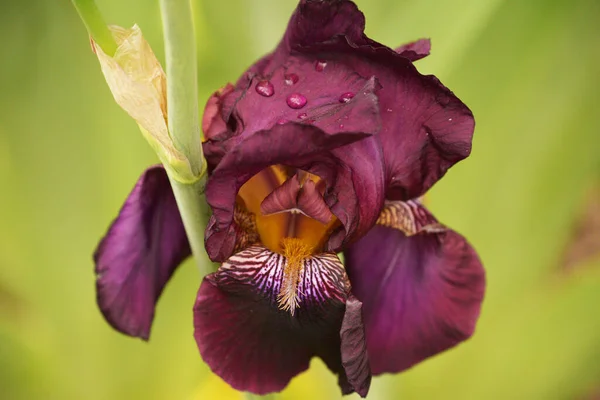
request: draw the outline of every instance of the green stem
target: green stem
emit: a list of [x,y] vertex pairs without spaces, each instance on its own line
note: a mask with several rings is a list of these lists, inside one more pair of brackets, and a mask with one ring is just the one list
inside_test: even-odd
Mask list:
[[203,194],[204,185],[206,180],[206,174],[201,179],[191,184],[182,183],[170,177],[170,181],[183,222],[194,258],[202,276],[214,271],[213,265],[208,257],[204,248],[204,231],[206,226],[209,213]]
[[110,31],[104,21],[94,1],[95,0],[71,0],[77,10],[80,17],[84,23],[89,34],[96,43],[100,46],[104,53],[110,56],[114,55],[116,51],[117,45]]
[[192,18],[192,12],[189,0],[160,0],[161,13],[163,22],[166,61],[167,89],[167,101],[169,130],[176,148],[188,157],[193,173],[198,176],[204,172],[205,164],[202,151],[198,112],[197,75],[197,59],[194,29]]
[[164,34],[167,77],[167,102],[169,131],[176,148],[183,153],[190,162],[194,175],[202,177],[192,184],[186,184],[171,178],[171,183],[194,257],[202,275],[211,272],[211,264],[207,257],[203,246],[204,231],[208,214],[203,192],[205,181],[206,166],[202,150],[198,113],[197,86],[197,66],[195,37],[189,0],[160,0]]
[[[186,155],[192,166],[192,171],[196,174],[204,174],[205,166],[201,145],[198,115],[197,88],[197,61],[195,37],[192,18],[192,12],[189,0],[160,0],[161,12],[163,21],[167,74],[167,101],[169,130],[176,147]],[[204,221],[207,214],[202,212],[202,205],[204,201],[201,195],[204,179],[198,184],[186,185],[171,179],[174,192],[194,255],[203,273],[209,264],[205,260],[203,242]],[[276,395],[261,396],[245,393],[248,399],[264,399],[275,400]]]

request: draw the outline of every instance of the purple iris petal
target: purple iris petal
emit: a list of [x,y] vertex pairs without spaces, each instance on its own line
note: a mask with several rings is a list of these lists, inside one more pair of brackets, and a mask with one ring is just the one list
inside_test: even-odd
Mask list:
[[97,298],[98,304],[107,321],[120,332],[147,340],[149,336],[156,303],[164,287],[179,264],[190,255],[190,250],[184,229],[166,172],[162,166],[154,166],[145,171],[128,197],[119,214],[100,243],[94,255],[97,279]]
[[411,61],[416,61],[425,57],[430,54],[431,47],[431,43],[429,39],[419,39],[419,40],[403,45],[395,49],[396,53],[397,53]]
[[462,236],[451,230],[428,232],[427,228],[412,236],[407,236],[401,230],[377,225],[369,233],[345,252],[346,267],[353,286],[353,292],[363,303],[369,358],[373,373],[398,372],[408,368],[424,359],[454,346],[472,335],[478,318],[485,287],[485,276],[481,263],[474,250]]
[[[294,315],[278,308],[278,295],[282,284],[285,259],[280,255],[255,245],[234,255],[215,273],[207,276],[200,287],[194,310],[195,338],[202,356],[211,369],[234,388],[259,394],[281,391],[295,375],[307,369],[312,356],[319,356],[338,377],[343,393],[357,392],[365,397],[371,378],[364,343],[364,330],[360,313],[360,303],[348,293],[349,287],[343,267],[335,254],[325,254],[305,260],[298,287],[299,306]],[[350,301],[346,307],[348,296]]]
[[[401,54],[367,37],[364,33],[365,18],[352,1],[338,0],[315,1],[303,0],[299,5],[291,19],[284,37],[273,53],[257,62],[238,83],[238,89],[248,85],[253,76],[270,76],[292,58],[308,57],[314,62],[327,62],[327,69],[317,74],[330,77],[336,74],[330,71],[330,65],[336,64],[338,71],[342,70],[341,65],[365,78],[374,76],[381,84],[381,88],[377,93],[382,124],[379,134],[383,149],[386,166],[387,198],[391,200],[407,200],[422,195],[453,165],[469,155],[474,127],[472,112],[434,76],[422,76],[410,62],[427,55],[428,42],[423,40],[412,43],[401,49]],[[230,99],[222,117],[227,121],[235,107],[235,100]],[[313,90],[319,91],[323,86],[318,80],[311,84]],[[347,91],[343,86],[339,86],[339,95]]]
[[[344,81],[346,85],[358,93],[351,101],[342,104],[338,101],[339,95],[335,88],[326,87],[320,92],[313,90],[305,111],[310,114],[311,123],[276,123],[283,117],[290,118],[297,112],[286,105],[285,98],[288,89],[280,89],[285,86],[284,69],[277,72],[277,85],[273,97],[260,96],[251,87],[239,98],[235,109],[237,134],[208,140],[204,147],[208,155],[224,154],[209,179],[206,191],[207,200],[214,212],[207,230],[206,245],[210,258],[216,261],[224,261],[231,255],[235,244],[235,229],[232,225],[236,196],[240,187],[255,174],[272,165],[282,164],[311,172],[324,180],[327,186],[323,198],[333,213],[343,225],[330,237],[326,250],[337,251],[341,246],[366,233],[376,220],[383,203],[384,187],[384,172],[380,144],[371,135],[379,129],[377,102],[373,93],[377,85],[373,79],[365,80],[353,75],[334,75],[331,79]],[[309,63],[301,60],[292,60],[289,65],[307,69]],[[272,104],[273,107],[261,108],[261,104]],[[314,72],[314,65],[310,64],[310,68]],[[332,70],[338,67],[331,65]],[[323,74],[312,72],[318,76]]]
[[[260,131],[269,129],[282,121],[292,121],[309,123],[329,134],[342,133],[377,133],[380,128],[380,118],[375,92],[381,87],[375,78],[370,76],[362,77],[341,63],[328,63],[326,74],[315,69],[314,60],[308,56],[290,56],[280,65],[269,73],[268,77],[261,75],[252,75],[243,85],[238,84],[234,91],[218,92],[209,99],[206,110],[212,118],[205,118],[206,123],[204,129],[211,133],[203,147],[208,159],[218,159],[244,139]],[[264,84],[266,78],[273,87],[275,93],[267,98],[256,91],[256,86]],[[339,97],[347,92],[356,94],[351,102],[340,104]],[[288,85],[290,74],[298,76],[296,84]],[[217,107],[220,111],[220,118],[213,113]]]

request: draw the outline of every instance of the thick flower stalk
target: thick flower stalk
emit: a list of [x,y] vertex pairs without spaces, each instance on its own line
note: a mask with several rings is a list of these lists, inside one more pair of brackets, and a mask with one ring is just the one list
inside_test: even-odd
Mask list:
[[[237,81],[218,90],[207,102],[202,123],[206,138],[203,146],[209,168],[206,197],[213,213],[206,229],[205,246],[210,258],[221,265],[217,271],[206,276],[200,286],[194,307],[194,336],[201,355],[210,368],[234,388],[260,395],[280,391],[299,373],[308,368],[311,357],[319,356],[337,377],[341,392],[367,395],[372,375],[400,372],[469,338],[474,332],[485,290],[485,273],[477,254],[464,237],[440,223],[419,200],[454,164],[470,155],[474,121],[471,110],[435,77],[421,75],[412,63],[430,54],[429,40],[420,40],[393,50],[364,35],[365,18],[353,2],[346,0],[301,0],[277,49],[251,66]],[[158,296],[181,261],[191,253],[164,168],[152,167],[143,174],[96,252],[100,307],[115,328],[127,334],[147,338]],[[336,255],[344,252],[344,264]]]
[[[205,221],[208,214],[203,196],[206,168],[201,145],[197,108],[196,48],[189,1],[179,0],[163,2],[162,6],[168,69],[172,78],[168,82],[162,67],[136,24],[130,29],[113,26],[106,26],[93,0],[72,0],[88,30],[93,51],[97,56],[106,81],[116,101],[138,124],[141,131],[160,159],[167,174],[136,189],[143,193],[154,190],[167,190],[170,194],[164,201],[172,213],[167,216],[180,220],[185,228],[184,232],[177,232],[169,239],[185,243],[181,251],[187,255],[192,250],[203,275],[212,265],[206,258],[202,246]],[[144,302],[157,300],[162,290],[162,286],[151,283],[135,281],[136,288],[142,293],[127,300],[125,304],[120,304],[114,288],[130,277],[126,270],[124,274],[107,274],[106,279],[97,279],[98,302],[109,324],[127,330],[130,334],[147,338],[153,314],[135,312],[145,306]],[[108,240],[103,241],[94,257],[98,277],[104,276],[114,262],[121,262],[130,256],[130,251],[143,251],[151,246],[156,235],[152,232],[153,226],[147,226],[149,235],[139,238],[134,234],[123,238],[124,242],[119,244]],[[139,198],[137,204],[124,204],[120,215],[130,214],[133,220],[152,216],[139,214],[139,206],[146,200]],[[149,257],[138,259],[135,268],[152,271],[166,260]],[[123,306],[123,311],[115,312],[106,306],[107,301]],[[121,229],[124,225],[115,221],[109,232]],[[112,247],[109,251],[101,252],[102,246]]]

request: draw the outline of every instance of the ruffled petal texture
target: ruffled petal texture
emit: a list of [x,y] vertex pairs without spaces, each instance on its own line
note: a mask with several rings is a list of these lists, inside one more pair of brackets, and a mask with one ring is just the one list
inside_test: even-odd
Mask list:
[[[350,295],[348,281],[341,263],[334,253],[324,254],[305,260],[298,284],[298,307],[294,313],[278,308],[279,293],[284,281],[285,257],[259,246],[252,246],[232,256],[216,273],[207,276],[200,287],[194,309],[195,337],[202,357],[214,372],[236,389],[261,394],[281,391],[295,375],[307,369],[312,356],[319,356],[339,378],[339,383],[343,393],[357,392],[363,396],[367,394],[371,377],[366,354],[360,302]],[[349,306],[345,303],[350,296]]]
[[416,61],[425,57],[429,55],[431,50],[431,43],[429,39],[419,39],[419,40],[403,45],[395,49],[397,53],[411,61]]
[[371,232],[347,250],[345,256],[347,271],[353,286],[353,292],[363,304],[369,358],[373,373],[400,372],[429,357],[454,346],[472,336],[479,315],[485,288],[485,275],[480,260],[471,245],[459,234],[437,223],[424,207],[415,202],[400,207],[416,211],[403,230],[381,225],[374,227]]
[[[362,78],[342,67],[332,64],[325,67],[337,72],[328,75],[322,71],[316,71],[316,63],[295,57],[273,74],[267,87],[264,80],[253,78],[246,89],[231,93],[229,98],[235,100],[235,107],[231,108],[226,127],[236,127],[233,132],[228,131],[215,135],[204,144],[205,153],[218,164],[209,178],[206,191],[207,201],[214,211],[206,234],[206,246],[211,259],[222,262],[232,255],[236,239],[232,223],[236,197],[240,187],[253,176],[268,167],[280,164],[309,172],[321,178],[326,184],[323,200],[342,224],[331,236],[325,250],[336,251],[346,244],[366,233],[376,220],[384,200],[384,167],[381,146],[374,136],[380,127],[377,100],[374,93],[378,85],[376,80]],[[306,104],[299,108],[293,101],[306,98]],[[265,97],[263,90],[273,94]]]
[[[238,88],[248,86],[251,79],[268,79],[292,57],[297,58],[303,57],[322,66],[321,72],[326,72],[329,65],[336,65],[339,71],[342,66],[364,78],[375,77],[380,85],[376,91],[382,128],[378,132],[382,145],[386,166],[387,200],[408,200],[424,194],[450,167],[470,154],[474,123],[471,111],[448,89],[436,77],[420,75],[411,62],[426,56],[429,52],[430,44],[428,40],[420,40],[401,47],[396,51],[368,38],[364,33],[365,18],[352,1],[302,1],[291,18],[286,34],[274,52],[257,63],[238,81]],[[235,99],[230,98],[222,110],[222,119],[228,122],[236,107]],[[317,90],[324,85],[316,82],[312,87]]]
[[94,255],[98,304],[106,320],[117,330],[128,335],[148,340],[154,315],[155,305],[163,289],[180,263],[190,255],[190,248],[167,175],[162,166],[154,166],[145,171],[128,197],[119,214],[100,243]]

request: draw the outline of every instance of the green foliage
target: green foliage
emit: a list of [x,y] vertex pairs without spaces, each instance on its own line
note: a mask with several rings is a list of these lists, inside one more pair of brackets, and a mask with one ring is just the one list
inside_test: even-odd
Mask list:
[[[402,0],[357,0],[367,15],[368,34],[393,46],[421,37],[432,37],[433,55],[417,64],[423,72],[434,73],[474,110],[477,126],[472,157],[451,170],[429,195],[431,208],[441,220],[466,235],[479,251],[488,271],[488,292],[477,333],[472,340],[399,376],[375,379],[370,399],[571,399],[586,395],[600,379],[600,259],[592,260],[572,274],[561,270],[562,256],[587,188],[599,183],[600,79],[600,4],[595,0]],[[242,398],[217,380],[201,361],[192,336],[192,305],[200,279],[191,261],[182,266],[160,301],[150,344],[127,338],[111,331],[96,308],[91,253],[143,168],[157,161],[131,119],[114,103],[89,45],[86,32],[70,2],[30,1],[12,1],[3,8],[1,29],[6,57],[0,68],[0,188],[0,397],[10,399],[181,399]],[[200,105],[219,87],[236,79],[243,69],[277,43],[296,1],[292,0],[194,2],[198,32]],[[138,22],[159,58],[164,56],[158,2],[101,0],[97,1],[107,22],[127,26]],[[294,380],[282,399],[337,398],[335,380],[317,360],[309,372]]]

